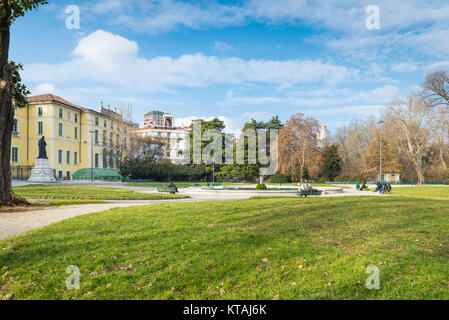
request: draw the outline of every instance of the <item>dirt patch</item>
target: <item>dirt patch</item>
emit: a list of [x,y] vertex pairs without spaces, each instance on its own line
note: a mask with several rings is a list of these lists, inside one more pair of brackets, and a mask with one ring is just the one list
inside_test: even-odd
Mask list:
[[33,204],[35,205],[23,206],[0,206],[0,214],[2,213],[6,213],[23,212],[30,211],[41,210],[45,208],[51,207],[51,205],[47,204]]

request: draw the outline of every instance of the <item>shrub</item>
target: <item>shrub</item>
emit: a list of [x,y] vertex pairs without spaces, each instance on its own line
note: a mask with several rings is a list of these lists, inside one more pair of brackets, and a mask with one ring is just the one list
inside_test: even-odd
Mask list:
[[321,177],[319,180],[319,181],[321,184],[325,184],[327,181],[326,177]]
[[273,183],[286,183],[290,182],[290,179],[285,175],[280,172],[278,172],[270,178],[270,182]]
[[268,187],[264,184],[259,184],[256,186],[256,190],[266,190],[267,188]]
[[445,180],[445,184],[448,185],[449,185],[449,178]]

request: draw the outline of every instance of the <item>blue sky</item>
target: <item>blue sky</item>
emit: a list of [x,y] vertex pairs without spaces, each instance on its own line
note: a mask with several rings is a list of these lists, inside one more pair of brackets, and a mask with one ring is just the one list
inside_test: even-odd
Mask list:
[[[120,109],[132,104],[134,121],[141,122],[145,112],[155,109],[173,113],[179,124],[188,125],[192,118],[219,117],[225,121],[228,131],[235,132],[251,119],[266,120],[277,114],[284,121],[298,111],[317,118],[332,131],[354,119],[378,115],[394,97],[403,97],[418,90],[428,72],[440,69],[449,69],[449,4],[444,0],[421,1],[377,0],[316,1],[296,0],[211,1],[147,0],[50,1],[50,4],[16,22],[12,29],[11,58],[24,64],[23,79],[33,94],[53,93],[85,107],[97,108],[100,100]],[[66,7],[75,4],[80,8],[80,29],[66,29]],[[368,15],[365,8],[370,5],[378,5],[380,16],[380,29],[370,30],[365,26]]]

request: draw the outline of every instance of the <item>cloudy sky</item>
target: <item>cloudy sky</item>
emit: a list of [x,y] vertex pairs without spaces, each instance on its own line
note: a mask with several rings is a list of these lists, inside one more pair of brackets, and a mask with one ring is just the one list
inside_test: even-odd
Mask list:
[[[33,94],[52,93],[85,107],[98,109],[100,99],[114,107],[133,106],[133,119],[140,123],[146,112],[155,109],[173,113],[179,124],[187,124],[194,117],[209,118],[217,116],[226,121],[228,131],[236,131],[249,119],[265,120],[276,114],[284,121],[297,111],[316,117],[332,131],[353,119],[375,115],[395,97],[402,97],[417,90],[429,71],[449,68],[449,3],[445,0],[319,0],[182,1],[178,0],[120,0],[80,1],[50,0],[50,4],[16,22],[12,29],[11,58],[24,64],[23,79]],[[66,28],[67,7],[76,4],[80,9],[80,29]],[[380,9],[380,29],[367,29],[366,22],[369,16],[366,10],[370,4]]]

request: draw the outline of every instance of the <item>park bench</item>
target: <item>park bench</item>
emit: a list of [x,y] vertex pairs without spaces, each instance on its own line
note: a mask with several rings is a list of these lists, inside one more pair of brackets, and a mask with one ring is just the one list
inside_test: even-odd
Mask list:
[[360,191],[366,191],[364,190],[368,191],[369,187],[365,185],[363,189],[360,188],[362,187],[358,184],[357,183],[356,189]]
[[323,192],[322,190],[318,190],[312,189],[314,190],[302,190],[298,192],[298,196],[301,197],[316,196],[320,196],[324,193]]
[[177,193],[177,189],[173,187],[157,187],[158,192],[161,193],[166,193],[175,194]]

